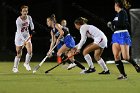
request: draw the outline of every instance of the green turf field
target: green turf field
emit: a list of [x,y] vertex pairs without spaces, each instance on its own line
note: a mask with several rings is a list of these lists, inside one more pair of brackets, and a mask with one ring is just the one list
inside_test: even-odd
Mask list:
[[[56,65],[56,63],[45,63],[36,74],[32,74],[32,70],[31,72],[26,71],[24,67],[23,68],[23,63],[20,63],[19,68],[20,73],[14,74],[11,71],[13,64],[12,62],[6,63],[8,62],[0,62],[0,93],[139,93],[140,91],[140,73],[138,74],[130,64],[125,64],[126,71],[128,75],[128,80],[116,80],[117,76],[118,76],[118,72],[115,66],[115,64],[108,64],[109,69],[110,67],[111,75],[98,75],[98,72],[102,71],[98,64],[95,64],[96,70],[98,70],[94,73],[90,74],[79,74],[79,73],[81,70],[80,69],[76,67],[71,70],[70,71],[66,70],[64,66],[60,66],[48,74],[46,76],[43,72],[52,66]],[[31,65],[33,67],[38,64],[32,62]],[[87,68],[87,64],[83,64],[86,66]]]

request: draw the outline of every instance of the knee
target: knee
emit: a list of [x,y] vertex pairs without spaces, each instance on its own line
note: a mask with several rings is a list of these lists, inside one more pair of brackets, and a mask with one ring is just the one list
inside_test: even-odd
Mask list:
[[34,55],[33,54],[32,52],[27,54],[30,56]]
[[86,56],[84,55],[88,54],[84,49],[83,51],[83,55]]
[[57,55],[57,56],[61,56],[62,52],[61,54],[58,50]]
[[22,52],[18,51],[17,53],[17,57],[20,58],[21,58],[22,54]]
[[123,59],[127,61],[131,58],[129,56],[127,56],[123,57]]
[[30,55],[32,55],[32,50],[27,50],[27,53]]
[[32,56],[34,54],[32,52],[28,52],[28,54]]
[[117,61],[121,59],[120,56],[116,55],[114,55],[115,62],[116,61]]
[[94,55],[95,60],[97,61],[101,59],[100,55]]

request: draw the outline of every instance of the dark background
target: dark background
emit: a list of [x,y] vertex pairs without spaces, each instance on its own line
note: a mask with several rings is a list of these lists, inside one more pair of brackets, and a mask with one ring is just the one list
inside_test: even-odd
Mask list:
[[[13,61],[14,58],[16,54],[14,42],[14,39],[16,30],[16,26],[15,21],[16,23],[16,18],[20,15],[19,11],[21,5],[28,5],[29,7],[29,15],[31,15],[32,16],[35,27],[36,34],[34,35],[32,39],[33,47],[33,57],[32,61],[41,61],[47,52],[49,48],[50,40],[50,31],[48,27],[46,25],[46,18],[50,16],[53,12],[56,16],[58,24],[62,19],[66,19],[68,23],[67,26],[69,27],[71,35],[75,37],[76,43],[78,43],[80,39],[80,36],[79,31],[76,30],[73,23],[75,19],[82,16],[82,17],[86,17],[89,21],[88,23],[96,26],[102,30],[106,35],[108,38],[108,48],[106,48],[102,56],[106,60],[112,60],[113,58],[111,47],[111,36],[113,32],[108,28],[107,29],[106,23],[114,18],[115,14],[114,7],[114,0],[1,0],[0,5],[0,61]],[[138,0],[131,0],[132,7],[130,8],[139,8],[140,4]],[[24,59],[26,52],[25,48],[22,59],[23,60]],[[78,60],[83,60],[80,55],[76,57],[80,59]],[[54,62],[56,60],[50,59]],[[88,40],[88,43],[92,41]],[[93,53],[90,54],[93,56]]]

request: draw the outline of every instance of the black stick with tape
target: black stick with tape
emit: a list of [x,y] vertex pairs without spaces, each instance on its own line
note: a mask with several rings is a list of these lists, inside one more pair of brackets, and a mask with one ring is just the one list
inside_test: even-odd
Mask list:
[[57,67],[68,60],[69,59],[78,54],[79,53],[76,53],[72,55],[73,56],[68,57],[60,63],[51,68],[44,72],[47,73],[45,74],[49,73],[49,72]]

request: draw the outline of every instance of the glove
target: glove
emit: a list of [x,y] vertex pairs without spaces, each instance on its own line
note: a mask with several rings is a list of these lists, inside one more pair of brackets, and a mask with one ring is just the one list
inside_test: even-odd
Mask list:
[[76,54],[80,53],[80,49],[77,49],[76,52]]
[[31,33],[29,34],[34,35],[36,32],[33,30],[31,30]]
[[107,23],[107,27],[110,27],[108,28],[112,27],[112,23],[110,21]]
[[52,54],[52,51],[51,53],[49,52],[48,51],[47,55],[50,59],[53,55]]
[[107,24],[107,28],[108,26],[114,33],[114,29],[112,23],[112,22],[109,21]]

